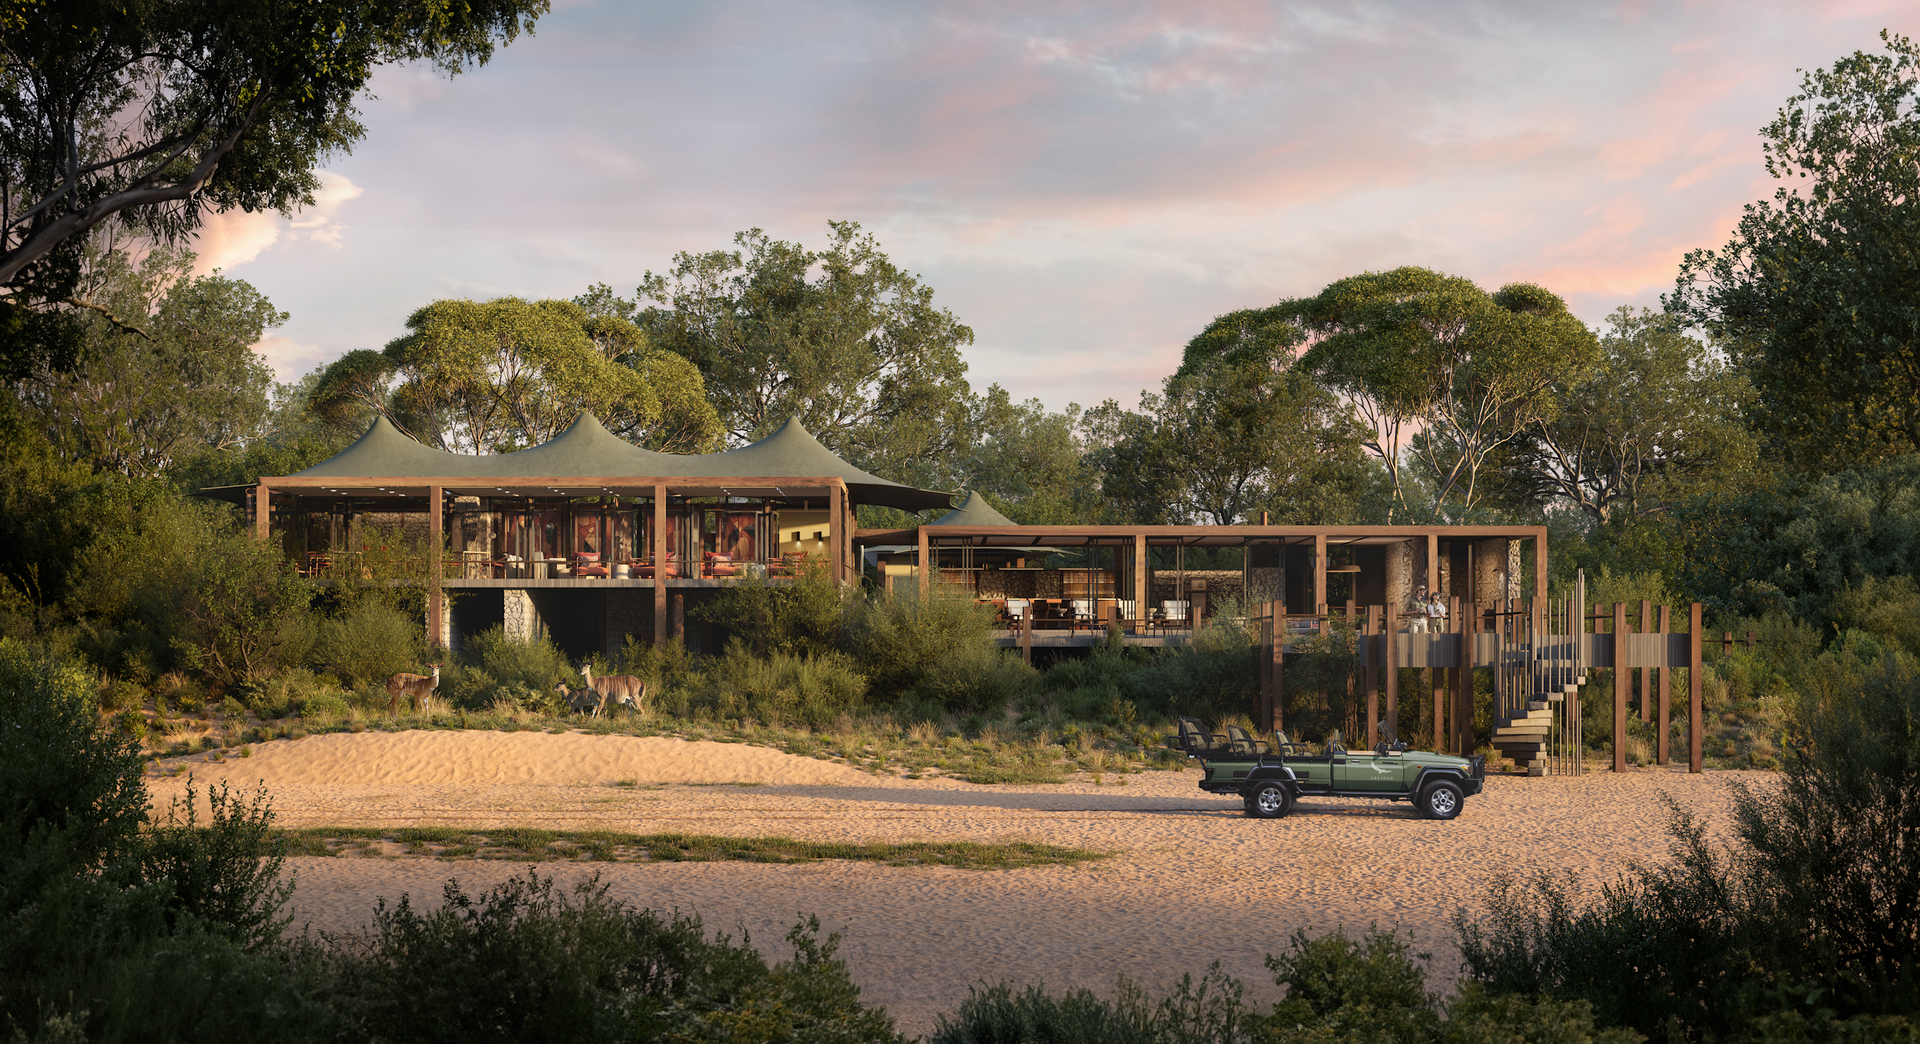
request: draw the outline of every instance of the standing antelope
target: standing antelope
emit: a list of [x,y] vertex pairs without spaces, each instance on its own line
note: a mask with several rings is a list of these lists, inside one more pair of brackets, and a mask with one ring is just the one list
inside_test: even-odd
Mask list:
[[387,680],[386,687],[390,694],[390,715],[397,717],[398,701],[403,694],[409,697],[411,706],[424,713],[430,713],[430,701],[440,682],[440,664],[431,664],[431,677],[409,673],[397,673]]
[[572,713],[584,713],[597,718],[604,707],[607,699],[605,695],[589,688],[574,689],[562,683],[556,685],[555,689],[565,701]]
[[589,664],[582,664],[581,673],[589,685],[600,694],[603,706],[609,699],[617,706],[626,707],[631,715],[643,709],[646,686],[636,676],[622,675],[594,678]]

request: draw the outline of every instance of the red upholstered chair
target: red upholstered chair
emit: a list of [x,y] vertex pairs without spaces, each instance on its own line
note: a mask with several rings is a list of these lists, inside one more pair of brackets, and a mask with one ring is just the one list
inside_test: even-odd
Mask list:
[[601,562],[598,552],[584,552],[575,554],[575,563],[574,576],[582,578],[606,578],[610,576],[610,571],[607,565]]
[[711,578],[728,577],[736,575],[736,567],[730,554],[713,552],[705,552],[704,572],[706,576]]
[[[680,564],[677,552],[669,552],[665,573],[665,578],[676,578],[680,576]],[[636,574],[643,579],[655,579],[656,571],[655,566],[651,560],[643,560],[636,565]]]

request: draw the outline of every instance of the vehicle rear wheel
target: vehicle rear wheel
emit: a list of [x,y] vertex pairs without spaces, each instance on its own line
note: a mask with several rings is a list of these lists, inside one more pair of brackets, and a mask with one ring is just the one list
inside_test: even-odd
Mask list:
[[1427,818],[1438,820],[1451,820],[1459,814],[1464,804],[1464,794],[1457,784],[1448,780],[1437,780],[1426,787],[1421,793],[1417,801],[1420,812]]
[[1257,784],[1247,797],[1247,806],[1249,814],[1257,818],[1276,819],[1286,816],[1290,810],[1292,796],[1285,786],[1276,782]]

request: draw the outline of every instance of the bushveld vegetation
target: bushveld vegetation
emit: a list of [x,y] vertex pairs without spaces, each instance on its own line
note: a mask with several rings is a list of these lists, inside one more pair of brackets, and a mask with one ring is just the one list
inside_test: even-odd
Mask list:
[[[568,893],[531,871],[476,897],[450,881],[436,909],[380,903],[368,938],[286,935],[284,857],[384,846],[454,859],[850,859],[995,869],[1098,858],[1098,854],[1030,845],[817,845],[783,839],[441,830],[276,830],[264,799],[213,792],[209,821],[196,819],[191,801],[150,812],[134,743],[98,712],[96,680],[82,668],[0,639],[0,811],[0,1019],[17,1040],[198,1040],[213,1032],[286,1040],[899,1040],[885,1012],[862,1004],[830,937],[805,918],[787,936],[791,957],[769,962],[744,940],[709,934],[696,918],[629,908],[592,881]],[[1124,981],[1109,995],[984,982],[930,1034],[930,1041],[1359,1042],[1859,1042],[1920,1039],[1914,974],[1920,948],[1920,664],[1903,652],[1835,655],[1786,710],[1782,786],[1736,793],[1732,842],[1720,849],[1683,810],[1673,810],[1671,860],[1635,868],[1586,902],[1574,881],[1500,879],[1475,909],[1455,916],[1465,974],[1452,993],[1429,987],[1429,959],[1389,931],[1292,937],[1267,963],[1285,997],[1267,1010],[1245,1003],[1242,984],[1212,968],[1158,996]]]

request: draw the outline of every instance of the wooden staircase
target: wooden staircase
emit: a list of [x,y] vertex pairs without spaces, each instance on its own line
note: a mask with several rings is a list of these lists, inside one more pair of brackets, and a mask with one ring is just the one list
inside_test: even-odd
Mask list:
[[1557,692],[1536,693],[1535,698],[1528,703],[1526,714],[1498,722],[1493,732],[1492,745],[1497,752],[1510,759],[1528,776],[1545,776],[1547,769],[1549,737],[1552,730],[1554,717],[1567,698],[1577,693],[1577,684],[1566,684]]

